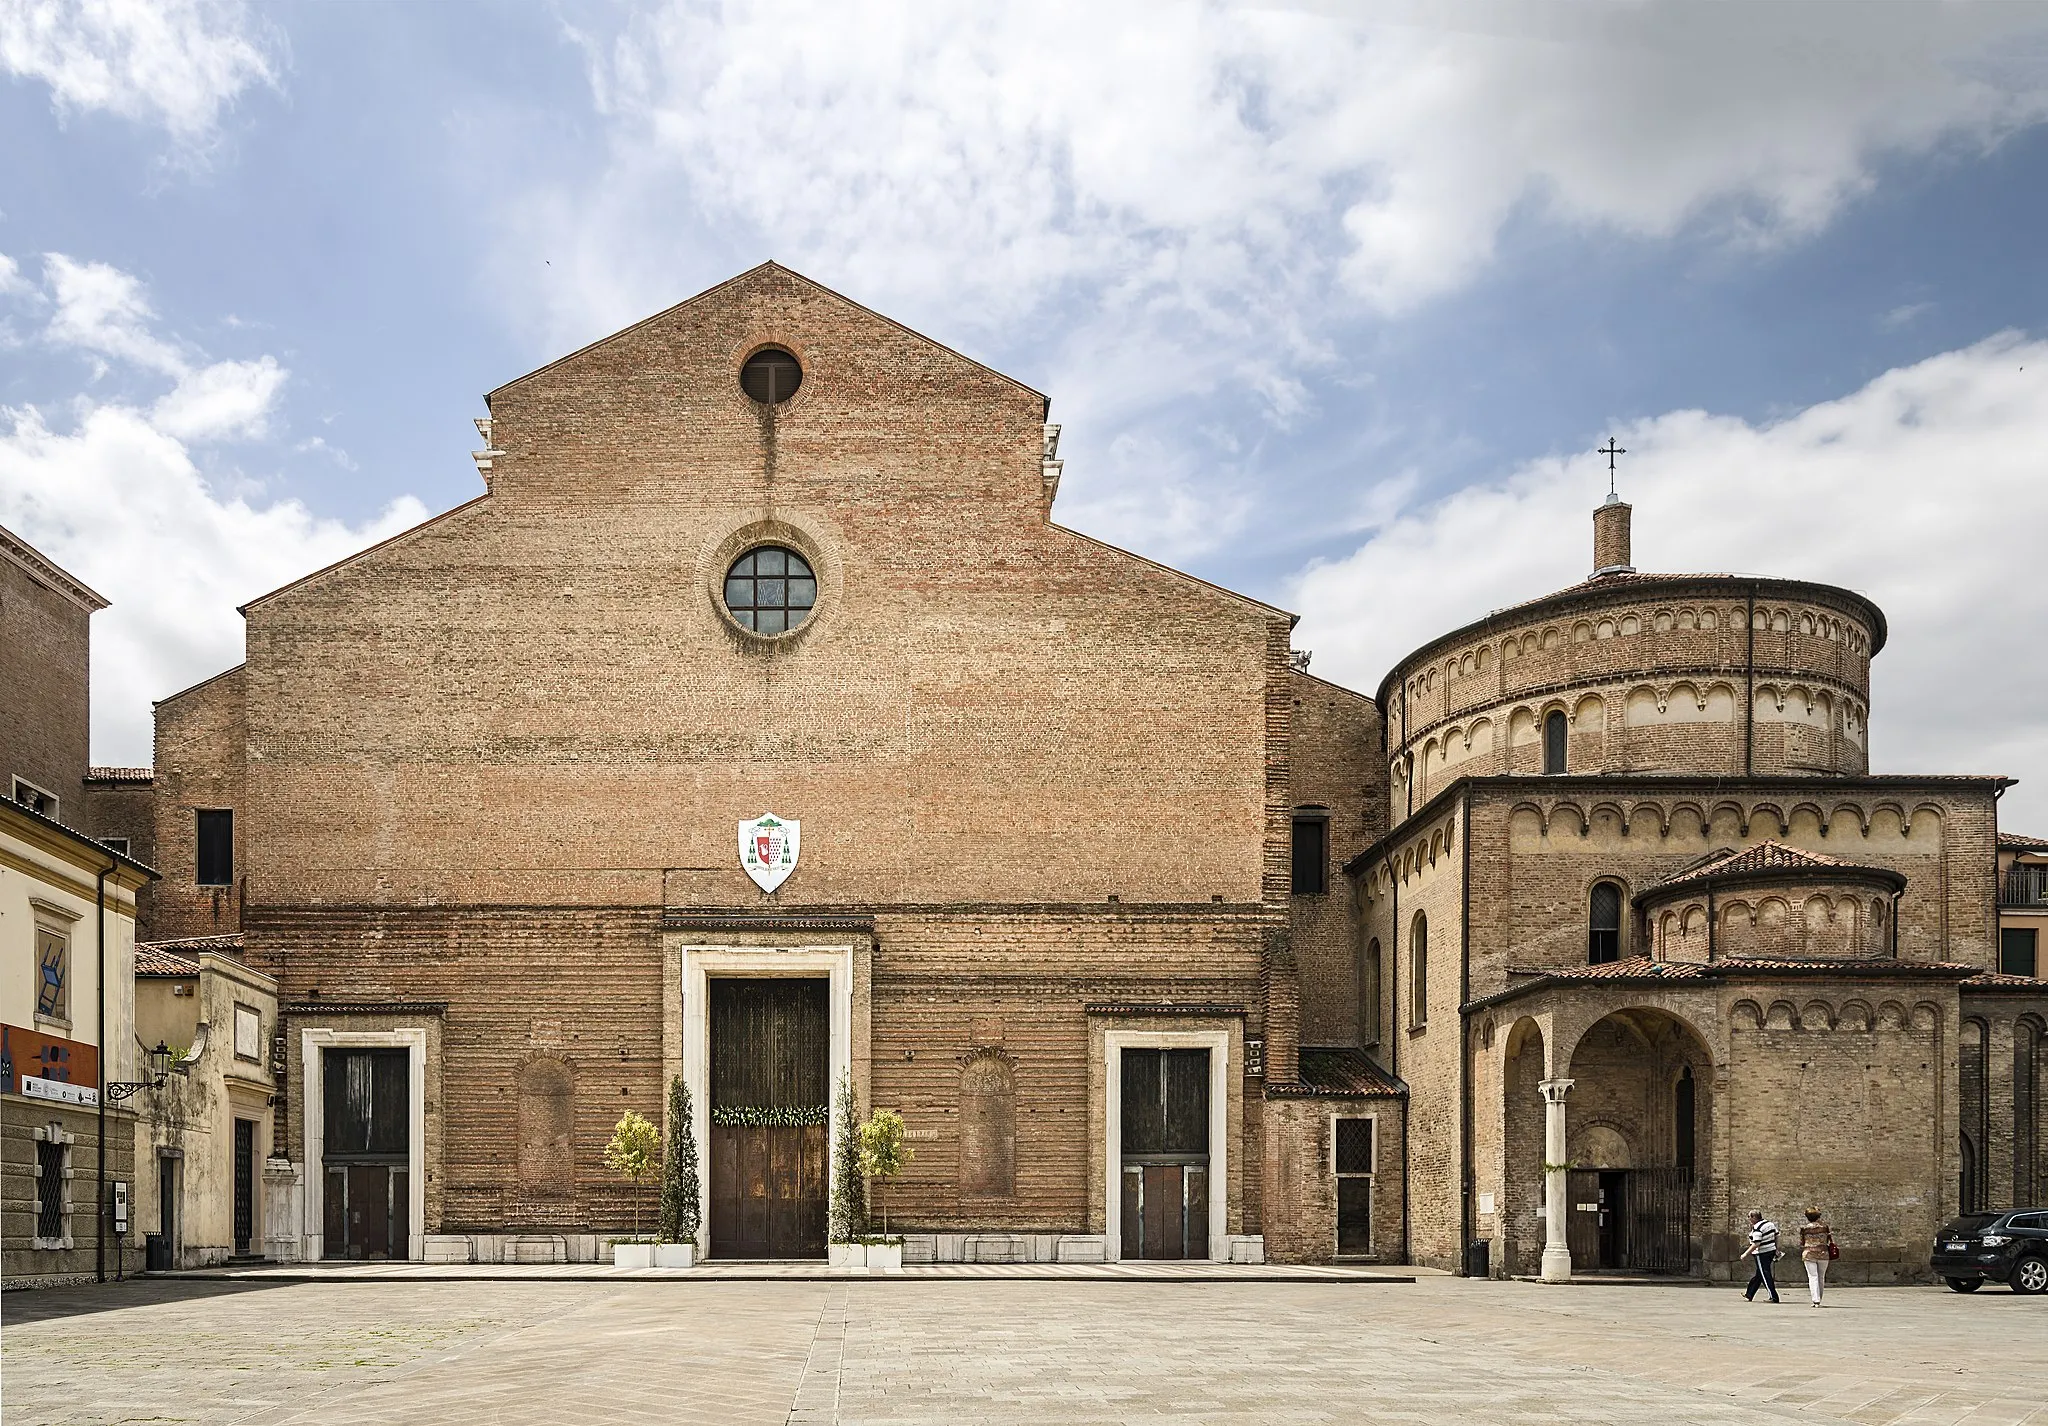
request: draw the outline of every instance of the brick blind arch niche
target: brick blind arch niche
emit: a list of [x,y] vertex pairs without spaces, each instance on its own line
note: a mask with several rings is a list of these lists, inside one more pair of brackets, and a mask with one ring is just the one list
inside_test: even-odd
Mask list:
[[1007,1198],[1015,1195],[1015,1144],[1016,1092],[1014,1062],[1003,1052],[983,1049],[972,1052],[965,1060],[960,1077],[960,1133],[959,1192],[963,1198]]
[[521,1197],[539,1199],[568,1198],[574,1191],[574,1071],[565,1060],[547,1055],[529,1060],[519,1071],[517,1090],[518,1143],[518,1180]]

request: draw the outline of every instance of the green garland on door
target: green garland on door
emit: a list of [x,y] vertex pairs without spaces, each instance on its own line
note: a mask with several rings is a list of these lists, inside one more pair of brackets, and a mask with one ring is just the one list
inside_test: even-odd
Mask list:
[[810,1106],[716,1106],[711,1111],[711,1124],[727,1127],[798,1127],[826,1125],[829,1121],[828,1107],[824,1105]]

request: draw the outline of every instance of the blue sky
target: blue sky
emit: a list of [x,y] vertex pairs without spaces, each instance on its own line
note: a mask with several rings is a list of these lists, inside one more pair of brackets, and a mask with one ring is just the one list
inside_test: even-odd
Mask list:
[[1057,519],[1300,611],[1317,671],[1370,690],[1391,659],[1436,631],[1583,575],[1604,466],[1590,448],[1619,434],[1643,567],[1760,570],[1850,583],[1887,606],[1895,638],[1878,663],[1873,758],[1880,771],[1999,771],[2021,776],[2006,822],[2048,832],[2048,679],[2026,649],[2048,613],[2038,568],[2048,489],[2048,6],[1390,4],[1285,8],[358,4],[0,0],[0,516],[117,601],[96,620],[95,758],[146,761],[148,702],[238,657],[236,603],[481,489],[467,456],[486,389],[771,256],[1050,393],[1068,464]]

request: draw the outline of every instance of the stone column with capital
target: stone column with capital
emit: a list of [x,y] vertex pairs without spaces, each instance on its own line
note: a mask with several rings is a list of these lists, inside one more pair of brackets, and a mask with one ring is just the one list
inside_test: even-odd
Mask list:
[[1553,1079],[1540,1082],[1538,1086],[1546,1105],[1545,1164],[1545,1202],[1546,1240],[1542,1255],[1540,1276],[1543,1282],[1568,1282],[1571,1276],[1571,1257],[1567,1238],[1568,1184],[1565,1108],[1565,1099],[1575,1082],[1571,1079]]

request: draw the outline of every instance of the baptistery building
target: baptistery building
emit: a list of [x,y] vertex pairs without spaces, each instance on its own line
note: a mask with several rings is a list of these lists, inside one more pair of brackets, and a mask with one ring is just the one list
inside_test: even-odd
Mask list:
[[273,1258],[598,1259],[652,1202],[604,1166],[603,1147],[624,1109],[660,1121],[671,1085],[690,1087],[710,1258],[822,1258],[828,1250],[835,1093],[902,1114],[913,1159],[886,1194],[908,1261],[1409,1261],[1505,1275],[1610,1270],[1727,1275],[1743,1208],[1827,1202],[1854,1277],[1915,1276],[1936,1222],[1970,1192],[2001,1200],[2040,1180],[2038,967],[1999,964],[1998,777],[1876,777],[1868,771],[1869,664],[1887,637],[1882,612],[1854,592],[1781,578],[1636,573],[1624,504],[1601,507],[1587,581],[1448,633],[1403,660],[1372,694],[1315,678],[1290,644],[1294,615],[1066,529],[1053,518],[1061,465],[1047,397],[771,263],[491,392],[476,500],[247,605],[247,662],[158,703],[149,941],[228,936],[279,988],[266,1042],[278,1081],[260,1209]]

